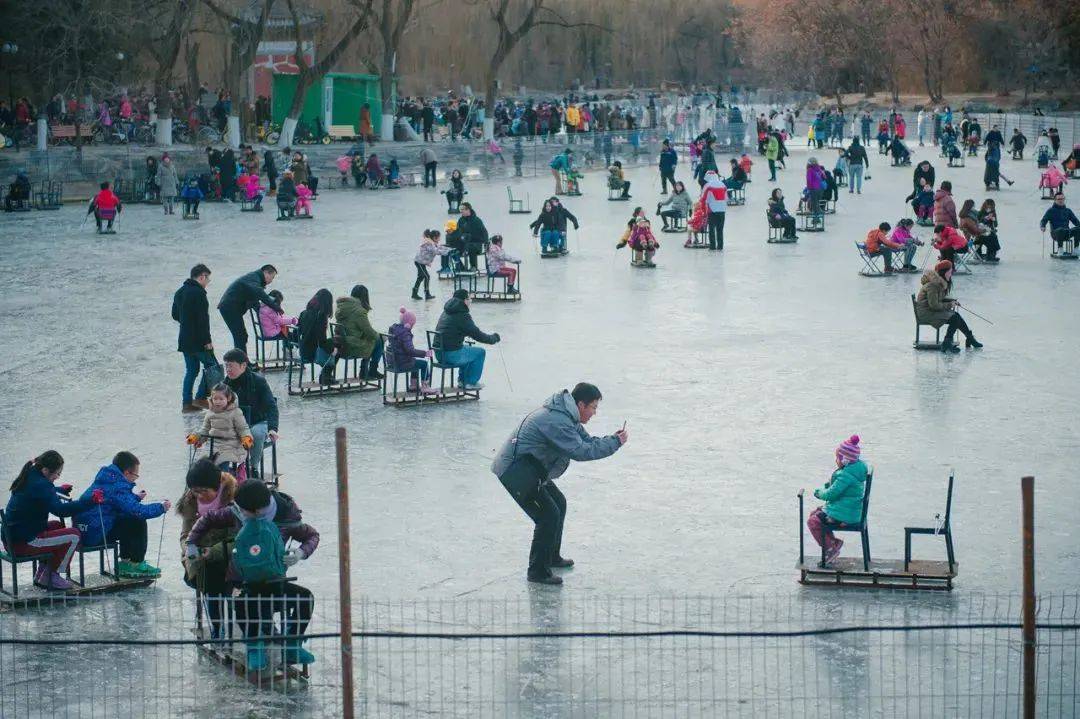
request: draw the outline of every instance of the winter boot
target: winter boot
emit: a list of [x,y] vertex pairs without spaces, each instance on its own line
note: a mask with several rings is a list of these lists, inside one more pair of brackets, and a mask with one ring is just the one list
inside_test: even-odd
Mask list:
[[116,572],[120,578],[126,578],[130,579],[135,578],[141,578],[144,576],[139,569],[138,564],[127,560],[121,559],[116,566]]
[[960,349],[952,340],[948,340],[941,343],[941,351],[944,353],[959,353]]
[[336,365],[333,361],[323,366],[319,374],[318,381],[321,386],[330,386],[337,383],[336,374]]
[[549,571],[543,574],[539,573],[529,572],[527,575],[528,582],[551,585],[561,585],[563,582],[562,578],[553,574]]
[[155,567],[144,560],[135,565],[135,567],[144,577],[152,577],[156,578],[161,576],[161,572],[160,568]]
[[246,666],[249,672],[257,672],[266,669],[269,663],[267,653],[263,642],[259,641],[255,641],[247,646],[246,653]]
[[411,299],[417,300],[421,300],[422,299],[417,290],[414,289],[411,295]]
[[983,347],[984,345],[975,338],[973,334],[972,334],[967,337],[965,342],[965,346],[970,349],[978,349]]
[[76,586],[70,581],[61,576],[58,572],[46,567],[49,573],[49,577],[45,587],[49,591],[67,591],[72,589]]
[[572,568],[575,564],[572,559],[557,556],[551,561],[550,566],[552,569],[559,568],[565,569]]
[[431,300],[436,298],[436,296],[432,294],[428,293],[425,293],[425,295],[424,299],[427,300]]
[[420,390],[421,394],[429,395],[438,394],[440,391],[432,387],[427,383],[425,382],[420,384]]

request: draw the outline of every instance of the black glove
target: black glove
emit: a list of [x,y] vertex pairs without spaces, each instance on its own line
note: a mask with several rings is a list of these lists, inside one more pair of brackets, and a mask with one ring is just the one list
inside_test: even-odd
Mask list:
[[499,333],[495,332],[497,333],[493,333],[493,344],[497,344],[501,341],[501,337]]

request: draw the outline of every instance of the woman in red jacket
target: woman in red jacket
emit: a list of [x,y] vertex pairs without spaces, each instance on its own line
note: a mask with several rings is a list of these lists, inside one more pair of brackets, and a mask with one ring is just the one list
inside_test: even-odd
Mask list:
[[112,231],[113,223],[118,213],[122,211],[121,201],[111,189],[109,182],[101,182],[100,191],[91,202],[88,214],[93,213],[95,217],[98,232],[102,232],[102,222],[107,221],[107,230]]

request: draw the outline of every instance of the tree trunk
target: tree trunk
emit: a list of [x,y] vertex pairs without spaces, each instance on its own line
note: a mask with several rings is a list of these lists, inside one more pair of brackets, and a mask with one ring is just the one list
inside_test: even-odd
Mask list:
[[293,3],[289,0],[289,8],[293,15],[296,62],[300,70],[295,90],[286,119],[292,120],[290,132],[286,134],[284,125],[279,144],[287,144],[286,140],[292,141],[291,135],[302,110],[307,90],[318,83],[336,64],[350,44],[367,28],[371,13],[371,0],[368,1],[366,7],[360,10],[355,20],[329,52],[313,66],[308,66],[303,55],[303,40],[300,22]]
[[155,78],[156,124],[155,140],[158,145],[167,147],[172,145],[172,99],[168,90],[168,78],[160,71]]
[[384,35],[384,48],[380,78],[381,109],[382,113],[381,130],[381,140],[386,141],[394,141],[393,126],[395,111],[393,93],[393,87],[394,73],[396,69],[396,47],[391,46],[392,40],[387,40]]
[[197,42],[186,46],[185,50],[188,91],[188,96],[195,99],[197,102],[200,85],[198,67],[198,57],[200,45]]

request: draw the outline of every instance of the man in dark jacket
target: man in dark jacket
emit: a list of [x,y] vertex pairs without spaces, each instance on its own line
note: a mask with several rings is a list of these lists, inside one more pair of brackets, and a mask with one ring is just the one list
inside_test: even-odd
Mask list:
[[854,137],[847,151],[849,170],[849,194],[856,192],[861,195],[861,190],[864,170],[868,171],[868,156],[864,146],[859,142],[859,138]]
[[1059,189],[1055,194],[1053,203],[1046,211],[1040,221],[1040,230],[1045,232],[1048,223],[1051,230],[1051,237],[1055,242],[1058,251],[1064,250],[1066,241],[1072,242],[1072,253],[1080,242],[1080,221],[1070,208],[1066,206],[1064,193]]
[[439,335],[436,349],[438,362],[459,367],[459,386],[466,390],[480,390],[484,386],[480,383],[486,354],[483,348],[463,344],[466,337],[484,344],[497,344],[501,339],[499,333],[486,334],[476,326],[469,311],[467,289],[458,289],[444,306],[444,310],[437,323],[436,331]]
[[673,188],[675,183],[674,173],[678,158],[676,151],[671,146],[669,140],[665,139],[662,144],[662,148],[659,158],[659,170],[661,179],[662,189],[661,194],[667,194],[667,184],[670,182]]
[[265,288],[272,283],[277,274],[276,267],[267,263],[259,269],[241,276],[230,284],[223,295],[217,307],[232,336],[235,348],[241,349],[246,354],[247,334],[244,315],[250,309],[256,309],[262,302],[281,314],[281,309],[277,302],[268,295]]
[[714,141],[711,136],[707,136],[705,141],[706,143],[700,157],[696,176],[700,186],[704,188],[705,182],[705,174],[710,171],[718,172],[713,146],[714,146]]
[[474,270],[478,268],[477,261],[478,255],[486,251],[488,239],[488,232],[484,224],[476,214],[470,202],[461,202],[460,207],[461,215],[457,222],[456,229],[446,235],[447,245],[457,250],[463,255],[468,254],[470,268]]
[[225,382],[237,396],[237,406],[243,411],[254,441],[250,451],[253,467],[251,476],[257,476],[259,460],[262,456],[265,442],[268,436],[273,441],[277,441],[279,416],[277,402],[264,377],[250,369],[247,355],[239,349],[231,349],[223,355]]
[[423,133],[423,140],[426,142],[434,142],[433,129],[435,118],[435,112],[429,101],[425,101],[421,113]]
[[269,188],[269,196],[272,197],[276,196],[277,190],[277,182],[278,172],[275,160],[275,154],[272,149],[268,149],[264,152],[263,159],[263,165],[267,175]]
[[577,219],[561,202],[558,197],[552,196],[549,200],[552,206],[555,222],[555,227],[560,234],[560,242],[559,249],[560,253],[564,255],[568,254],[568,250],[566,246],[567,220],[571,221],[576,231],[579,229],[579,223]]
[[[211,278],[211,270],[204,264],[198,264],[191,269],[188,278],[174,294],[171,313],[172,318],[179,323],[178,351],[184,353],[185,373],[182,385],[182,412],[196,412],[207,406],[206,398],[208,393],[206,369],[216,365],[210,331],[208,304],[206,288]],[[197,402],[193,398],[194,384],[201,365],[204,369]]]
[[592,437],[583,426],[595,415],[602,396],[597,386],[581,382],[570,392],[564,390],[556,393],[526,417],[497,453],[491,468],[506,489],[535,523],[527,576],[529,581],[546,584],[561,584],[563,580],[552,573],[552,568],[568,568],[574,565],[573,560],[561,556],[561,541],[567,501],[553,481],[565,472],[571,460],[582,461],[598,460],[614,454],[629,438],[625,426],[610,436]]

